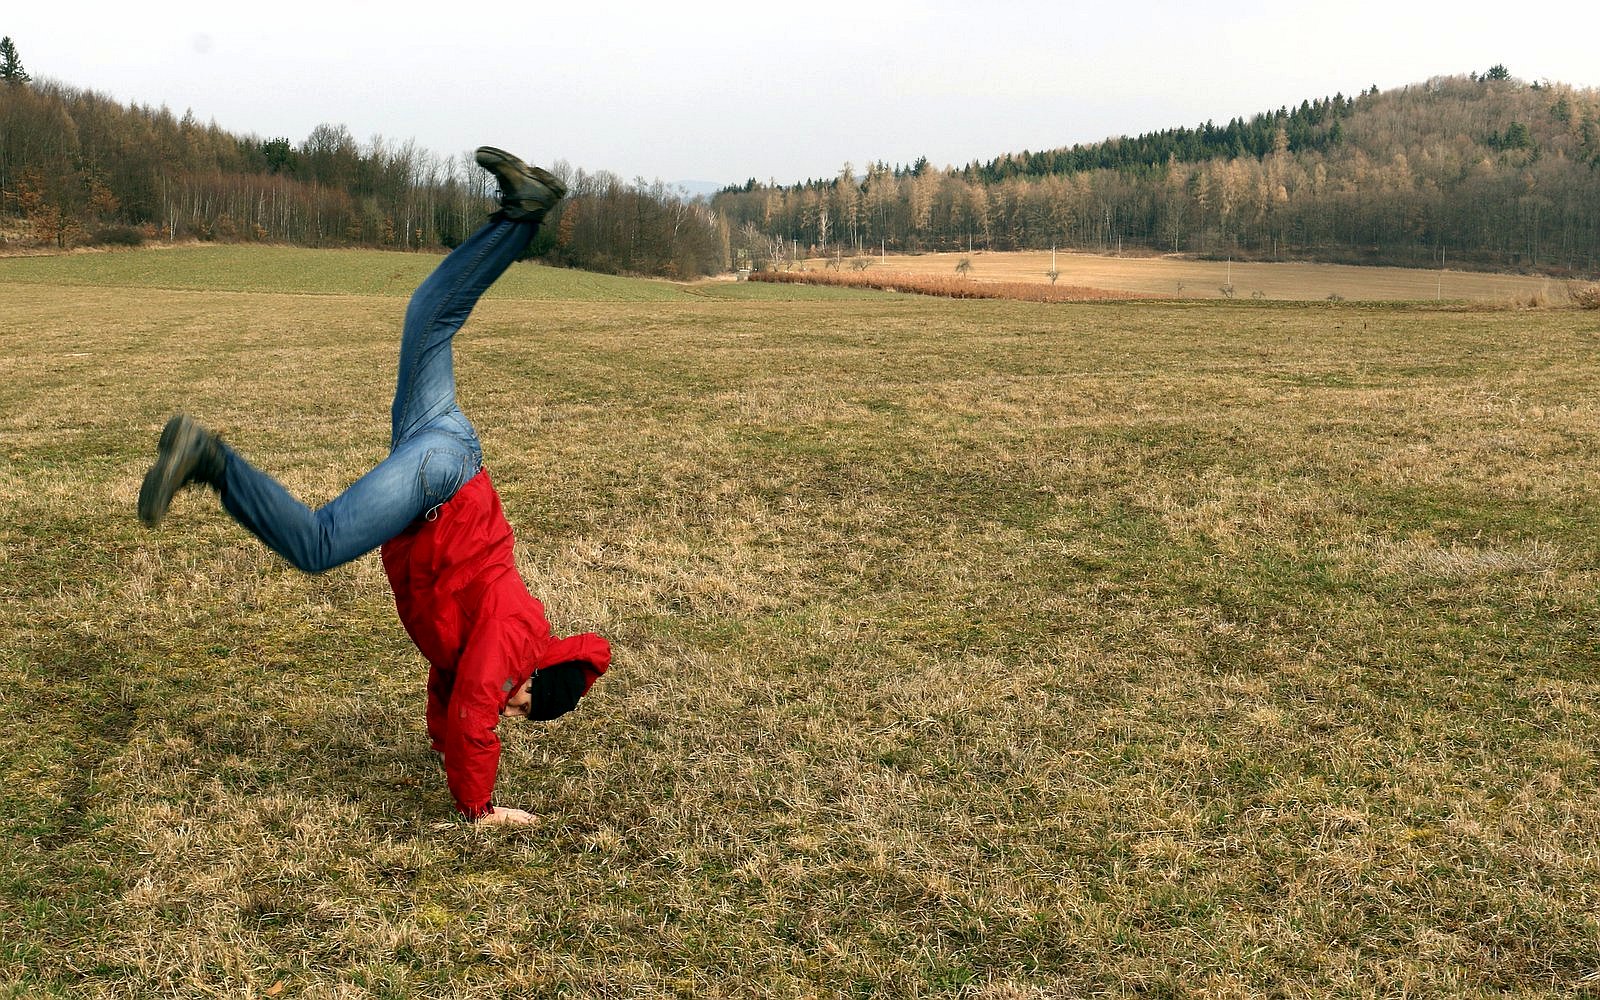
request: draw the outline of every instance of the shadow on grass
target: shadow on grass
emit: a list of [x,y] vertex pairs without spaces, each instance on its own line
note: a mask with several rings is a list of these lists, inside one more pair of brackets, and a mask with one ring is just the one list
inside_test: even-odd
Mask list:
[[125,746],[140,709],[132,686],[123,681],[132,665],[130,653],[119,644],[59,630],[21,652],[23,662],[7,695],[7,733],[0,741],[0,759],[32,780],[7,782],[0,794],[0,815],[12,832],[31,839],[42,851],[56,852],[92,830],[98,821],[94,806],[98,776]]

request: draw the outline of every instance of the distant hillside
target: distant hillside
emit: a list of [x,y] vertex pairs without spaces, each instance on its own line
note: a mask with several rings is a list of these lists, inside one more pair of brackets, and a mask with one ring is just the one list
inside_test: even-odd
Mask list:
[[1497,66],[1487,74],[1439,78],[1396,90],[1308,100],[1249,118],[1038,152],[1024,152],[942,171],[921,160],[908,168],[876,163],[861,177],[847,166],[835,179],[780,186],[751,183],[719,193],[713,205],[728,217],[740,255],[757,263],[803,253],[1050,248],[1176,252],[1255,258],[1497,268],[1593,274],[1600,265],[1600,92],[1558,84],[1524,83]]
[[[493,181],[472,163],[470,154],[440,157],[408,141],[358,143],[344,125],[321,124],[303,141],[235,134],[164,107],[126,106],[93,92],[14,74],[0,76],[0,245],[68,247],[85,244],[135,244],[148,240],[282,243],[306,246],[373,246],[412,250],[454,246],[479,224],[492,206]],[[663,184],[628,184],[609,172],[588,173],[555,165],[569,185],[569,196],[541,232],[533,252],[553,262],[602,271],[688,277],[723,271],[728,259],[726,231],[702,201],[687,200]]]

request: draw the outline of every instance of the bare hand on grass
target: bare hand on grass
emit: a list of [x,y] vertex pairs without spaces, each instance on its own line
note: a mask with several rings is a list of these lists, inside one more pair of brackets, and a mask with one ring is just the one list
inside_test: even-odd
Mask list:
[[540,822],[537,816],[524,810],[494,806],[489,812],[475,821],[481,825],[528,826],[535,826]]

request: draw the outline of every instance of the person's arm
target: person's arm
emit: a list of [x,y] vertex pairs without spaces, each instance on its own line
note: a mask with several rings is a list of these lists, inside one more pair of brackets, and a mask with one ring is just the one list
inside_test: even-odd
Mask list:
[[473,631],[457,665],[454,684],[438,727],[438,740],[449,789],[458,811],[470,820],[483,821],[495,814],[492,794],[497,775],[501,744],[495,730],[506,695],[504,684],[513,676],[516,648],[496,619],[486,616]]
[[436,752],[442,753],[446,712],[450,699],[456,672],[430,665],[427,687],[426,726],[431,748]]
[[595,633],[583,633],[563,638],[551,638],[539,653],[535,663],[536,671],[559,665],[570,665],[581,669],[581,679],[574,677],[571,682],[576,684],[576,695],[581,698],[608,669],[611,661],[611,649],[607,640]]

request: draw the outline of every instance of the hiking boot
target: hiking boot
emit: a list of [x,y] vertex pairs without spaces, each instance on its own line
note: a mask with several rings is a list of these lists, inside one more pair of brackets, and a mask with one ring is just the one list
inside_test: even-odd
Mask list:
[[170,418],[164,428],[159,441],[157,459],[145,476],[138,499],[138,517],[145,525],[153,527],[163,519],[177,490],[189,483],[200,482],[216,486],[221,483],[224,467],[224,455],[220,438],[181,412]]
[[475,158],[478,165],[494,175],[499,185],[501,200],[501,216],[512,221],[538,221],[559,201],[566,191],[565,185],[556,177],[542,168],[530,166],[519,158],[503,150],[488,145],[476,149]]

